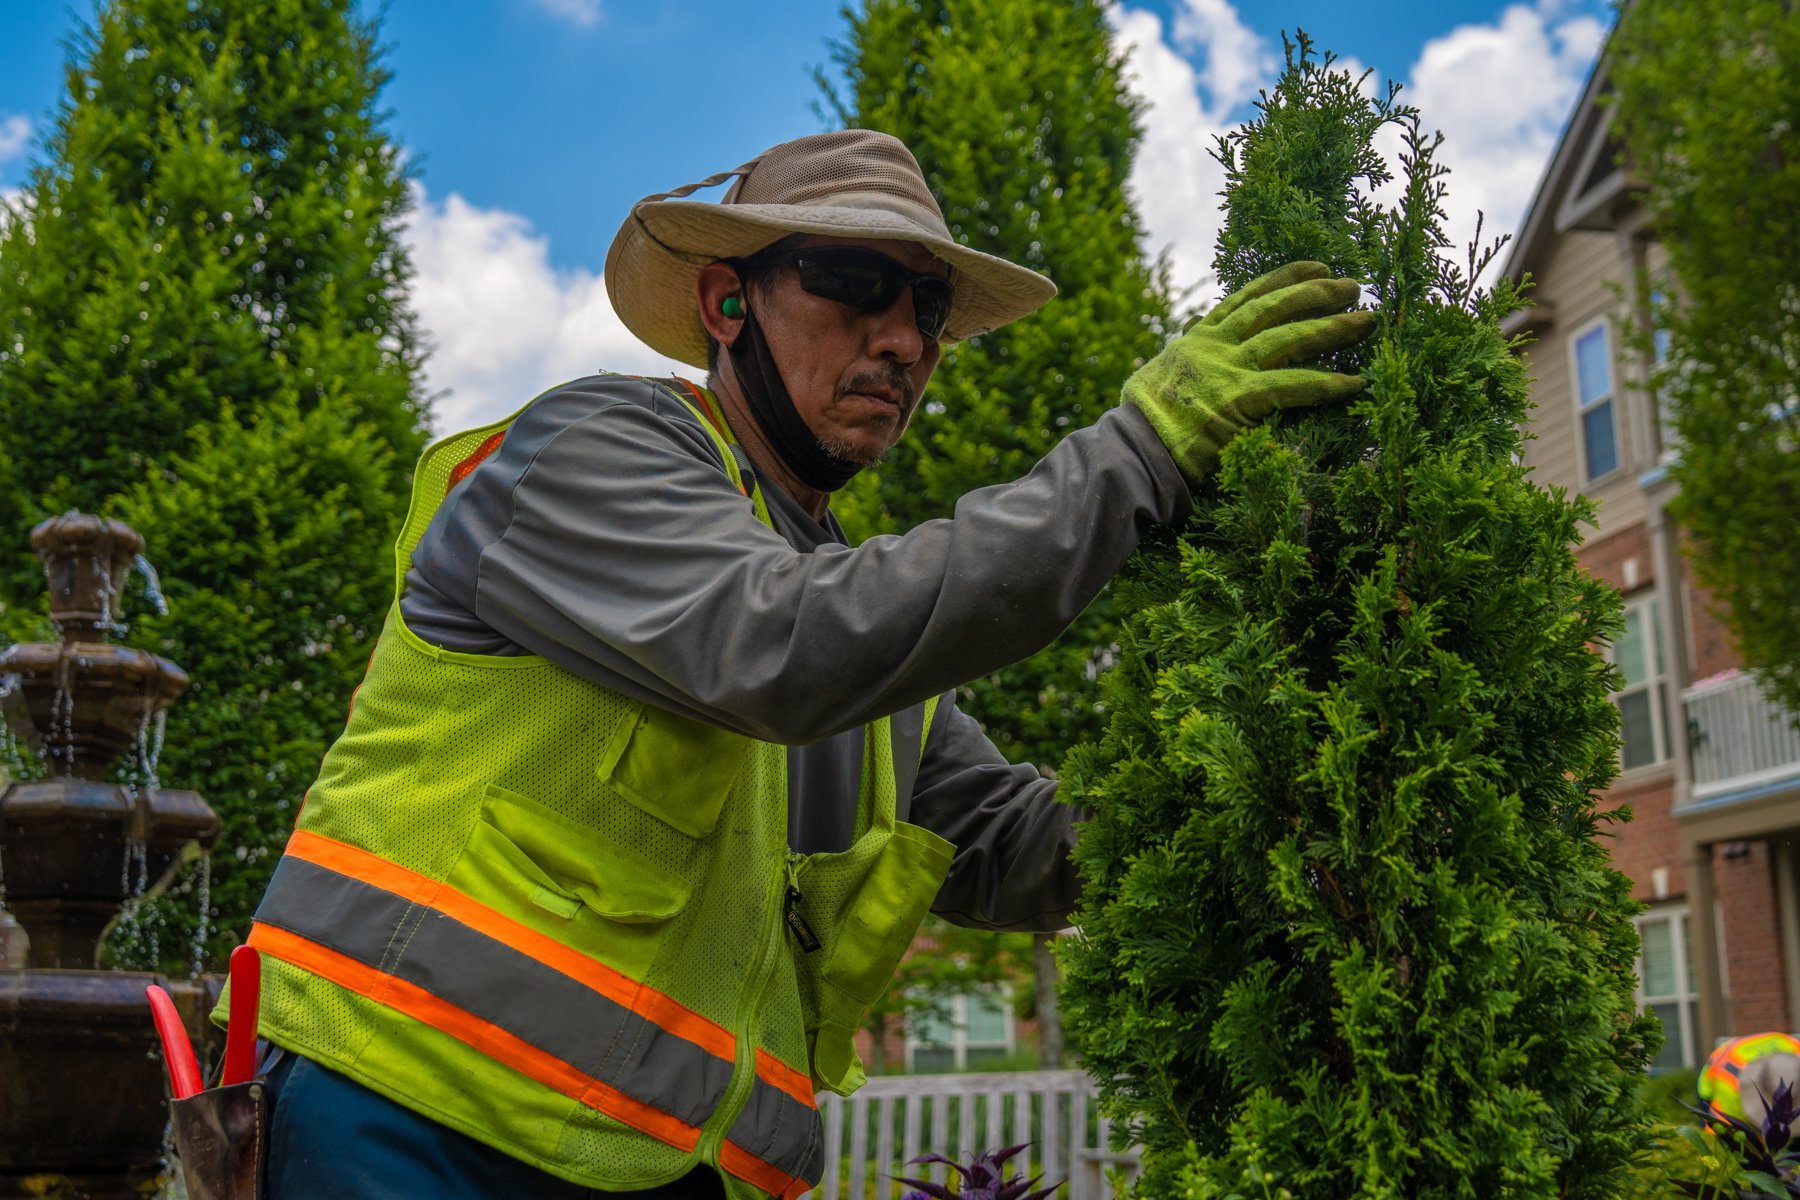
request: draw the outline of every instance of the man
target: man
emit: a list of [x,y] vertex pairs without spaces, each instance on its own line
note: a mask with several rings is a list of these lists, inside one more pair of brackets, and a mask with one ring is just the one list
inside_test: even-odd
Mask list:
[[[1701,1108],[1715,1120],[1736,1119],[1760,1131],[1773,1110],[1783,1123],[1792,1114],[1794,1092],[1800,1089],[1800,1040],[1786,1033],[1770,1032],[1735,1037],[1716,1046],[1696,1083]],[[1786,1093],[1778,1104],[1777,1097],[1785,1088]]]
[[[508,421],[443,440],[422,459],[396,557],[397,605],[265,898],[251,940],[266,956],[261,1033],[289,1052],[273,1073],[271,1196],[356,1196],[799,1195],[819,1180],[824,1150],[813,1095],[862,1082],[852,1038],[930,908],[959,923],[1020,931],[1063,928],[1079,891],[1069,860],[1076,818],[1032,768],[1007,764],[953,699],[955,686],[1041,649],[1087,605],[1154,522],[1178,523],[1229,435],[1278,407],[1348,396],[1359,380],[1281,365],[1348,345],[1370,329],[1354,283],[1298,263],[1235,295],[1125,383],[1125,405],[1067,439],[1022,480],[966,496],[954,517],[850,549],[829,511],[829,495],[901,437],[946,343],[1030,314],[1055,293],[1047,279],[953,241],[910,153],[891,136],[848,130],[784,143],[735,171],[636,204],[607,256],[613,306],[636,335],[669,357],[708,367],[707,386],[603,374],[549,390]],[[719,205],[684,197],[736,177]]]

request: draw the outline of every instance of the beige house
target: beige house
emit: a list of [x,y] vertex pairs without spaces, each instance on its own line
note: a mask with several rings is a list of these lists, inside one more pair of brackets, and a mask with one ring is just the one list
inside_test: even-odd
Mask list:
[[1696,1066],[1720,1037],[1773,1029],[1800,1030],[1800,902],[1795,891],[1800,839],[1800,739],[1787,715],[1763,701],[1705,595],[1689,577],[1667,506],[1676,488],[1664,468],[1680,452],[1657,398],[1645,391],[1647,359],[1665,348],[1633,349],[1623,338],[1638,306],[1634,281],[1642,268],[1658,268],[1662,255],[1636,183],[1618,165],[1603,59],[1590,79],[1538,188],[1505,268],[1511,278],[1533,278],[1532,307],[1513,316],[1508,332],[1528,332],[1536,339],[1523,351],[1536,382],[1527,458],[1538,482],[1585,493],[1600,504],[1599,521],[1579,553],[1588,571],[1620,588],[1626,603],[1626,629],[1609,652],[1624,674],[1622,770],[1606,799],[1633,808],[1635,821],[1615,828],[1614,857],[1649,907],[1641,917],[1640,1001],[1661,1015],[1668,1039],[1656,1067]]

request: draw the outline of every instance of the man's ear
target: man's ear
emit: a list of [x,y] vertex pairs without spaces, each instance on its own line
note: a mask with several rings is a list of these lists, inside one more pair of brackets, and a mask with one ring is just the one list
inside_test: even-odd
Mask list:
[[696,281],[696,293],[700,319],[708,334],[721,345],[727,347],[733,345],[743,325],[749,307],[745,285],[734,268],[723,262],[712,262],[703,267]]

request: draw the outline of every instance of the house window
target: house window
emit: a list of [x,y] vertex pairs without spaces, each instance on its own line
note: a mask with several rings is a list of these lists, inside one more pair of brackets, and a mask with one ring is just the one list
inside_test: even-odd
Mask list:
[[1626,605],[1623,630],[1613,645],[1611,656],[1623,676],[1624,686],[1614,699],[1621,712],[1622,733],[1621,766],[1627,770],[1663,762],[1670,757],[1667,683],[1662,655],[1659,607],[1654,597]]
[[1689,914],[1685,907],[1644,914],[1636,919],[1641,942],[1638,969],[1639,980],[1637,998],[1639,1005],[1652,1011],[1661,1021],[1666,1041],[1649,1068],[1654,1072],[1674,1070],[1697,1065],[1697,993],[1693,965],[1689,956]]
[[907,1062],[910,1071],[925,1073],[968,1069],[999,1062],[1010,1056],[1015,1048],[1015,1030],[1008,997],[1003,991],[984,991],[953,996],[939,1012],[919,1014],[907,1024]]
[[1576,391],[1586,479],[1593,480],[1612,472],[1620,466],[1615,416],[1612,356],[1607,322],[1602,320],[1579,332],[1573,340]]

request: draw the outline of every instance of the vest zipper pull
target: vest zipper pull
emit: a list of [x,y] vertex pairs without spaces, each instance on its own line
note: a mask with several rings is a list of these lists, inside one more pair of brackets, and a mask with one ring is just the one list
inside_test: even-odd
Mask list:
[[821,941],[800,910],[800,905],[803,898],[798,886],[798,872],[796,859],[791,855],[788,862],[788,880],[784,903],[784,922],[799,944],[803,952],[810,953],[817,951],[823,946]]

